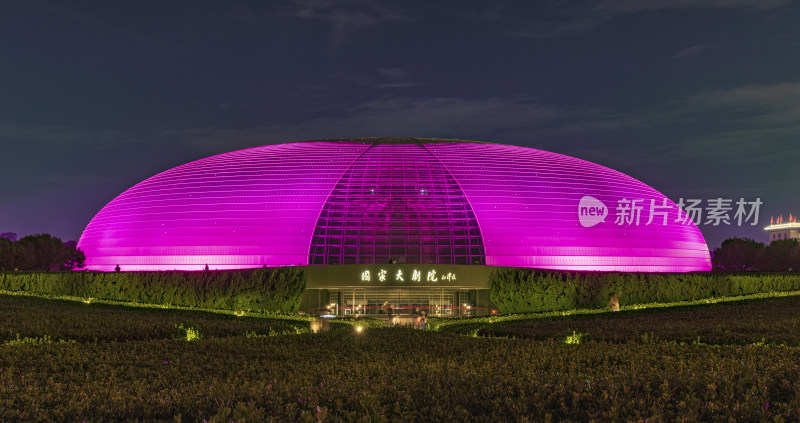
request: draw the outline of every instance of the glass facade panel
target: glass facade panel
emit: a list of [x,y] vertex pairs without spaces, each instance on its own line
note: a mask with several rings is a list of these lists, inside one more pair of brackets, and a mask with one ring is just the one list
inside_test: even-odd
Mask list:
[[[344,173],[323,205],[310,247],[310,262],[316,264],[330,264],[345,263],[372,264],[389,262],[446,264],[460,262],[485,263],[483,244],[477,221],[465,196],[456,182],[436,157],[420,144],[384,144],[376,143],[358,157]],[[346,248],[342,248],[342,234],[354,236],[343,240]]]
[[387,317],[393,315],[407,316],[424,312],[430,316],[463,316],[476,315],[477,311],[486,314],[487,310],[479,310],[475,303],[475,290],[469,290],[454,288],[426,289],[402,288],[384,288],[356,289],[344,289],[330,292],[331,303],[327,305],[325,310],[317,309],[313,312],[333,313],[339,315],[363,315],[377,317]]

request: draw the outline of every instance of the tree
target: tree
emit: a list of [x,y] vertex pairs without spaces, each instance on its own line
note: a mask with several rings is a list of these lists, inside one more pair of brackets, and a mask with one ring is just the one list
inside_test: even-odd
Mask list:
[[81,269],[85,267],[85,263],[86,259],[84,252],[82,250],[78,249],[74,247],[70,247],[70,253],[66,261],[64,262],[63,267],[64,270],[72,270]]
[[72,270],[82,268],[85,264],[85,255],[81,250],[77,249],[74,241],[63,243],[59,238],[46,234],[38,234],[24,237],[16,242],[11,242],[6,239],[0,240],[0,268],[27,270]]
[[753,270],[756,256],[765,247],[764,244],[747,238],[728,238],[714,252],[712,260],[712,265],[715,270],[730,271],[742,271]]
[[21,256],[17,266],[22,270],[49,270],[54,267],[59,268],[68,257],[65,253],[63,244],[59,238],[55,238],[48,234],[38,234],[24,237],[18,241],[20,248]]
[[2,232],[4,233],[0,233],[0,239],[7,239],[15,243],[18,239],[17,234],[13,232]]
[[793,248],[789,255],[789,265],[791,270],[796,272],[800,271],[800,245]]
[[783,272],[787,271],[791,268],[790,261],[790,255],[795,248],[800,244],[797,239],[785,239],[773,241],[767,246],[760,250],[755,259],[754,266],[758,271],[777,272]]
[[16,243],[12,242],[9,238],[0,237],[0,270],[10,270],[14,268],[16,259],[14,258],[17,254],[16,249]]

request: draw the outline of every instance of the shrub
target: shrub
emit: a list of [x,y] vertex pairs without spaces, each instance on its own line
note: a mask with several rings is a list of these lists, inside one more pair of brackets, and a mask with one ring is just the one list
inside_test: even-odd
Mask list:
[[621,305],[690,300],[723,296],[743,295],[774,291],[788,291],[800,289],[800,274],[767,274],[747,273],[739,274],[717,273],[614,273],[564,272],[523,269],[498,269],[490,277],[490,299],[504,313],[523,313],[605,306],[611,296],[617,294]]
[[712,263],[715,270],[730,271],[745,271],[753,269],[756,256],[764,248],[764,244],[747,238],[729,238],[724,241],[719,248],[713,251]]
[[130,272],[114,273],[92,272],[18,272],[0,273],[0,289],[56,295],[64,295],[122,301],[128,301],[202,308],[254,311],[293,312],[299,308],[305,286],[304,273],[302,269],[286,267],[235,271],[193,272]]

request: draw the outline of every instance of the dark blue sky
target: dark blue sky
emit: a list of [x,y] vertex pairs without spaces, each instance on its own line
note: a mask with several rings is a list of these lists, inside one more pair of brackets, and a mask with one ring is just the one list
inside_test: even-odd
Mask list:
[[505,2],[298,1],[294,2],[30,1],[0,3],[0,232],[51,233],[64,239],[77,239],[93,215],[106,203],[132,185],[160,171],[199,158],[246,147],[296,140],[346,137],[401,136],[473,139],[526,146],[567,154],[611,167],[644,181],[672,198],[763,199],[758,227],[700,226],[712,248],[731,235],[767,240],[762,231],[770,215],[800,213],[800,7],[789,0],[640,0]]

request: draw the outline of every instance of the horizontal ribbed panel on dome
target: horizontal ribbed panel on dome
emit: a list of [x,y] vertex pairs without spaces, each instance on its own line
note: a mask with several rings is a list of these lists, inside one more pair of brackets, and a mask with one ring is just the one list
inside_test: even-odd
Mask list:
[[[570,270],[645,271],[680,272],[710,269],[709,249],[695,224],[616,225],[612,218],[589,229],[578,222],[578,203],[583,196],[592,196],[612,210],[622,198],[663,201],[677,210],[676,206],[656,190],[624,174],[593,163],[554,153],[517,146],[447,140],[374,139],[299,142],[258,147],[213,156],[169,169],[130,188],[106,205],[89,223],[78,244],[87,256],[87,269],[111,271],[118,265],[124,270],[172,270],[231,269],[291,265],[306,265],[317,260],[327,263],[380,262],[388,257],[402,262],[471,263],[476,259],[488,265]],[[370,183],[380,190],[380,201],[368,200]]]
[[357,156],[370,145],[362,143],[319,142],[281,144],[236,151],[199,160],[166,171],[146,180],[126,191],[101,210],[84,231],[79,244],[87,254],[87,269],[111,271],[118,265],[124,270],[201,270],[207,265],[215,269],[228,269],[307,264],[310,238],[321,207],[334,185]]
[[[666,225],[619,226],[610,221],[588,229],[580,225],[577,218],[578,204],[582,196],[591,196],[613,208],[621,198],[640,199],[647,203],[654,198],[659,205],[666,197],[650,187],[626,175],[593,163],[554,153],[521,147],[492,144],[455,144],[433,143],[426,145],[442,162],[462,187],[481,226],[488,265],[570,270],[596,270],[682,272],[709,269],[710,263],[706,242],[696,226],[678,224],[671,221]],[[677,206],[667,199],[667,204],[677,210]]]

